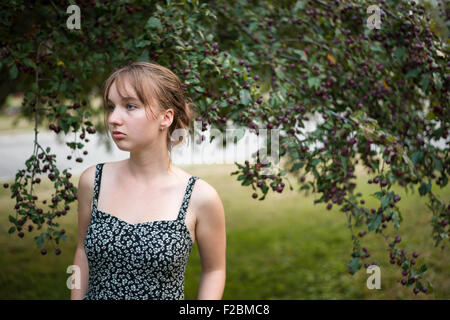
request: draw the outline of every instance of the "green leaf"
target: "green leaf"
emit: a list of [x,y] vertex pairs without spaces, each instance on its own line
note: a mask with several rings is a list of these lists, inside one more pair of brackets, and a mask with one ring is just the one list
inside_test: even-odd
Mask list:
[[143,51],[137,60],[139,62],[149,62],[150,60],[149,56],[149,52],[147,49]]
[[300,55],[301,59],[305,61],[307,61],[307,57],[304,51],[303,50],[293,49],[293,52],[299,55]]
[[410,78],[414,78],[420,73],[421,69],[422,68],[415,68],[417,69],[413,69],[408,72],[405,77],[406,79]]
[[381,200],[381,199],[383,196],[383,192],[379,191],[377,192],[374,193],[374,194],[376,198]]
[[351,273],[354,274],[355,274],[358,269],[359,269],[361,265],[359,263],[359,259],[357,258],[352,258],[350,262],[346,265],[350,267],[351,267]]
[[74,116],[70,117],[69,116],[68,121],[69,123],[76,124],[79,122],[79,118],[77,117],[72,117]]
[[147,20],[146,28],[154,29],[158,29],[160,31],[162,29],[162,25],[160,19],[153,17],[152,17]]
[[423,75],[420,83],[423,91],[427,91],[428,86],[429,82],[429,77],[425,75]]
[[242,89],[239,94],[241,103],[246,106],[248,105],[251,100],[251,98],[250,94],[248,90]]
[[300,1],[297,1],[293,9],[293,12],[296,13],[300,10],[305,8],[305,4],[303,0],[298,0]]
[[410,157],[411,160],[414,164],[415,165],[420,162],[423,157],[423,151],[419,150],[418,150],[414,152]]
[[195,86],[194,89],[198,92],[202,93],[206,91],[205,90],[203,87],[199,86]]
[[310,88],[315,87],[315,88],[319,88],[320,84],[320,79],[316,77],[312,77],[308,78],[308,85]]
[[64,115],[65,114],[67,110],[67,106],[63,105],[65,106],[61,106],[58,111],[58,112],[60,115]]
[[[372,43],[371,49],[375,52],[383,53],[384,51],[384,50],[378,43],[374,42],[375,43]],[[352,60],[349,60],[346,62],[350,61]]]
[[321,162],[321,160],[316,158],[314,159],[312,159],[311,164],[311,165],[315,167],[316,166]]
[[443,170],[443,168],[441,160],[435,157],[434,158],[434,164],[435,168],[438,172],[442,172]]
[[216,65],[210,58],[206,58],[202,60],[200,64],[206,64],[214,66]]
[[425,195],[427,192],[426,184],[424,183],[423,182],[419,188],[419,192],[421,196]]
[[390,196],[388,195],[386,195],[382,197],[381,200],[381,205],[382,209],[384,209],[388,206],[390,201]]
[[24,65],[28,66],[29,67],[34,69],[36,66],[34,62],[30,59],[29,58],[25,58],[23,61]]
[[439,77],[435,77],[435,84],[436,88],[438,91],[441,90],[442,86],[442,82]]
[[398,230],[400,226],[401,218],[400,220],[399,216],[397,212],[394,212],[392,216],[392,220],[394,223],[394,227]]
[[60,124],[61,128],[63,131],[64,132],[67,134],[69,129],[69,126],[65,118],[61,118]]
[[428,184],[422,183],[419,189],[419,192],[422,197],[424,195],[431,191],[431,179],[429,179],[429,183]]
[[304,162],[298,162],[294,164],[290,171],[296,171],[300,169],[304,166]]
[[277,68],[276,67],[275,72],[278,78],[282,80],[283,79],[285,78],[285,74],[284,73],[281,69],[282,68]]
[[404,56],[404,52],[403,48],[399,47],[398,47],[394,53],[394,55],[397,59],[402,60],[402,59]]
[[444,175],[442,179],[442,181],[440,185],[441,188],[445,187],[447,185],[448,181],[448,179],[446,175]]
[[151,44],[152,42],[149,40],[144,40],[137,42],[137,44],[135,45],[137,48],[146,47],[146,46]]
[[416,281],[416,289],[417,287],[420,291],[422,289],[422,285],[420,281]]
[[436,115],[432,112],[434,111],[429,111],[425,119],[428,120],[434,120],[436,119]]
[[420,273],[424,273],[427,269],[427,266],[426,265],[422,265],[419,270],[420,270]]
[[42,235],[37,236],[34,238],[36,243],[37,243],[38,248],[42,248],[44,245],[44,243],[46,234],[45,232],[41,234]]
[[369,218],[368,230],[370,231],[378,229],[379,225],[380,226],[382,219],[382,215],[379,213],[375,213],[377,214],[372,214]]
[[11,79],[16,79],[18,74],[18,70],[15,64],[9,69],[9,75]]
[[16,228],[16,226],[15,228],[14,226],[10,228],[8,232],[10,234],[15,232]]
[[262,189],[263,193],[267,193],[267,192],[269,188],[266,184],[267,183],[263,182]]

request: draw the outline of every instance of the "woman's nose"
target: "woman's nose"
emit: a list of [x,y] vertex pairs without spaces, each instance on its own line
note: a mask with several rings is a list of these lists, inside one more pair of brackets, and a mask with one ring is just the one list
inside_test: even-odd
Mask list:
[[121,123],[122,121],[122,119],[120,113],[116,107],[114,110],[110,111],[109,117],[108,118],[108,122],[111,124]]

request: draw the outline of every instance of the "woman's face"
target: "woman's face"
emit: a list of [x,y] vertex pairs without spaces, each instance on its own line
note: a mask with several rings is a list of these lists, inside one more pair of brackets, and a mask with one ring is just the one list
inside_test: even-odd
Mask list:
[[[160,121],[158,112],[154,106],[153,108],[154,115],[149,111],[146,112],[145,108],[138,98],[135,91],[128,81],[124,80],[125,93],[121,93],[126,95],[122,98],[117,91],[116,81],[111,85],[108,95],[108,120],[109,130],[114,141],[119,149],[126,151],[139,150],[142,148],[146,148],[156,143],[160,143],[165,141],[163,134],[166,131],[160,131]],[[121,131],[124,135],[117,137],[114,136],[114,131]]]

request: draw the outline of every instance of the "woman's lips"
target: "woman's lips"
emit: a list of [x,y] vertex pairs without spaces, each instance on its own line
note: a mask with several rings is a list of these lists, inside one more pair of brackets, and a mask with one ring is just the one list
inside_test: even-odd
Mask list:
[[113,133],[113,137],[116,138],[122,138],[126,136],[125,134],[116,132],[117,133]]

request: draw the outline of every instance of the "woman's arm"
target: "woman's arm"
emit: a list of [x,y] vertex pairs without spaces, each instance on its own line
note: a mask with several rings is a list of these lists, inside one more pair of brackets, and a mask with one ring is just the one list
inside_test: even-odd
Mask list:
[[[84,247],[84,241],[86,232],[89,225],[91,213],[91,207],[94,188],[95,170],[95,166],[91,166],[82,173],[79,179],[77,195],[78,207],[78,243],[73,263],[73,264],[79,268],[74,269],[72,281],[74,277],[78,277],[79,281],[75,280],[74,286],[71,290],[71,300],[83,300],[88,288],[89,272],[88,263]],[[79,288],[74,287],[79,284]],[[79,270],[79,274],[75,273]]]
[[220,198],[215,189],[205,182],[199,179],[199,189],[197,194],[201,194],[196,210],[197,216],[196,231],[196,238],[201,259],[202,269],[198,295],[198,300],[217,300],[222,298],[225,285],[226,273],[226,238],[224,209]]

